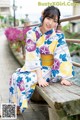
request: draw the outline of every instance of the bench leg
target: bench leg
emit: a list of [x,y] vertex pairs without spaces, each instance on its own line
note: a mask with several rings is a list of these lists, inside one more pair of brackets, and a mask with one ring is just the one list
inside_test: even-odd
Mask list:
[[48,106],[49,116],[49,120],[59,120],[59,118],[58,114],[49,107]]
[[32,101],[37,102],[45,102],[45,101],[37,91],[36,88],[31,98]]
[[62,112],[60,116],[60,112],[59,114],[54,110],[49,107],[48,106],[49,116],[49,120],[80,120],[80,116],[78,115],[72,116],[68,116],[62,115]]

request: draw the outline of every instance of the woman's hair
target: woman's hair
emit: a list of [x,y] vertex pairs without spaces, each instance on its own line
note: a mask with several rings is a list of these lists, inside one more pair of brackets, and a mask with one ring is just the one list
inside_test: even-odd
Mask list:
[[43,14],[42,18],[43,16],[42,21],[43,22],[46,17],[52,18],[53,19],[54,17],[54,20],[57,15],[58,19],[58,24],[60,24],[60,12],[58,8],[53,6],[49,6],[51,7],[46,7],[48,8],[44,9]]

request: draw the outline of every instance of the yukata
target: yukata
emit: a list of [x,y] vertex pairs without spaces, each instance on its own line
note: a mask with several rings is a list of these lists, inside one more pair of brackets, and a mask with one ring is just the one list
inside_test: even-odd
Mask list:
[[[26,49],[25,62],[24,66],[22,68],[18,68],[12,75],[10,79],[10,86],[9,90],[10,96],[10,102],[16,103],[18,107],[19,105],[22,112],[27,108],[28,102],[30,99],[35,89],[35,87],[37,83],[37,77],[36,70],[40,68],[42,70],[42,74],[44,79],[49,82],[52,79],[52,82],[54,82],[54,80],[53,78],[55,78],[58,76],[62,76],[62,77],[67,79],[72,77],[74,76],[74,72],[70,55],[68,48],[68,47],[65,40],[64,35],[63,33],[55,33],[54,29],[47,32],[44,34],[42,34],[39,27],[35,27],[33,28],[27,32],[26,46],[25,49]],[[48,55],[50,54],[54,56],[54,64],[51,66],[42,66],[41,55],[41,54]]]

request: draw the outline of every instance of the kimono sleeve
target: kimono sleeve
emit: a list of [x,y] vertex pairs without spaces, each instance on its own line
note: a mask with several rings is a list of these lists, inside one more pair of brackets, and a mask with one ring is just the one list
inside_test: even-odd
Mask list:
[[23,67],[24,70],[29,71],[33,71],[39,68],[42,68],[41,63],[40,57],[40,53],[39,49],[36,45],[36,36],[34,31],[30,30],[29,32],[28,30],[26,42],[26,48],[25,46],[26,51],[25,60],[25,65]]
[[56,34],[58,38],[58,43],[56,48],[54,52],[54,64],[52,68],[52,77],[54,77],[54,78],[58,76],[60,76],[67,79],[73,77],[74,76],[74,72],[71,58],[69,50],[67,44],[65,40],[64,34],[62,33],[58,33]]

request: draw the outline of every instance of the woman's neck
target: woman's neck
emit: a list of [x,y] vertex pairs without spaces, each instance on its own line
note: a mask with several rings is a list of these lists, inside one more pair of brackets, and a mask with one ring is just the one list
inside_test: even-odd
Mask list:
[[40,30],[43,35],[46,31],[42,26],[40,26]]

